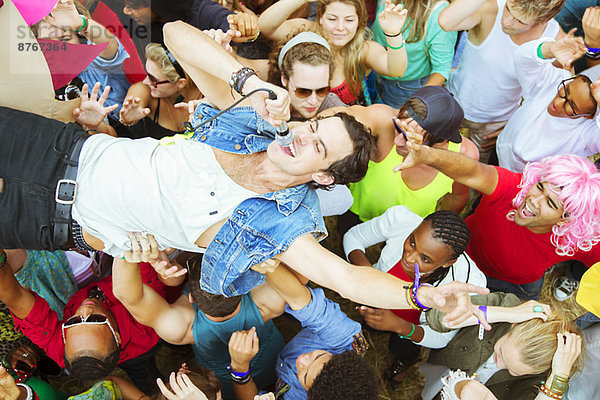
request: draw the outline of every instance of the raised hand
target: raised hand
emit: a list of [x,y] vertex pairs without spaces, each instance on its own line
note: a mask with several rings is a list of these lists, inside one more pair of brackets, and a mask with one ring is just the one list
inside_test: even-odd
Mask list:
[[0,400],[15,400],[19,399],[20,395],[20,391],[15,382],[14,378],[7,372],[3,366],[0,366]]
[[259,33],[258,18],[252,11],[246,8],[244,12],[238,12],[227,16],[227,20],[229,23],[229,29],[235,32],[232,41],[242,43],[251,40],[256,39]]
[[203,33],[210,37],[218,43],[222,47],[227,51],[231,53],[234,52],[230,44],[231,41],[234,37],[237,31],[230,29],[226,32],[224,32],[220,29],[212,29],[208,30],[203,30]]
[[229,341],[228,346],[231,359],[231,366],[232,370],[242,373],[248,371],[250,367],[250,363],[259,350],[259,340],[256,332],[256,328],[252,327],[249,331],[237,331],[232,334]]
[[131,245],[131,249],[124,252],[125,260],[131,263],[149,262],[149,260],[158,258],[159,249],[158,244],[152,234],[147,234],[145,237],[141,232],[130,233],[128,235]]
[[120,120],[123,124],[128,125],[132,125],[136,123],[147,116],[150,112],[150,108],[143,108],[140,103],[140,98],[138,97],[128,96],[124,101],[122,107],[120,111]]
[[585,11],[582,20],[582,26],[584,33],[585,43],[588,47],[592,48],[596,48],[600,47],[600,6],[593,7],[588,7]]
[[275,400],[275,395],[271,392],[268,393],[260,395],[256,395],[254,398],[254,400]]
[[570,376],[572,367],[577,360],[581,352],[582,344],[582,337],[578,334],[567,332],[557,334],[558,345],[552,361],[552,373],[558,375],[567,377]]
[[600,78],[599,78],[590,85],[591,89],[592,95],[598,104],[600,104]]
[[577,28],[573,28],[568,34],[555,41],[550,43],[550,50],[553,56],[561,67],[567,70],[571,68],[573,62],[584,54],[586,49],[583,39],[580,37],[575,37],[574,34]]
[[470,284],[454,281],[437,287],[421,286],[418,291],[417,296],[421,303],[426,306],[438,309],[447,314],[443,317],[443,321],[446,326],[451,327],[464,321],[471,316],[475,316],[479,320],[486,330],[492,329],[485,318],[484,313],[476,306],[471,303],[469,293],[484,294],[489,294],[489,289],[480,287]]
[[408,153],[405,157],[402,163],[394,168],[394,172],[396,172],[424,163],[427,158],[426,153],[428,147],[422,144],[423,142],[424,133],[417,130],[419,129],[411,129],[411,127],[403,121],[395,118],[396,123],[400,126],[406,136],[406,141],[402,135],[397,135],[394,141],[397,146],[406,146],[408,150]]
[[100,87],[100,83],[98,81],[92,89],[92,93],[88,94],[88,85],[84,84],[81,92],[80,103],[79,107],[74,109],[72,114],[76,122],[83,126],[85,128],[95,128],[102,123],[105,118],[111,111],[115,110],[119,106],[116,104],[104,108],[104,104],[110,91],[110,87],[106,86],[101,95],[98,97]]
[[167,280],[183,276],[187,273],[187,269],[179,264],[175,260],[169,261],[169,257],[165,251],[158,251],[158,257],[153,259],[152,258],[148,261],[152,266],[157,273],[163,280]]
[[169,383],[171,387],[171,390],[167,389],[163,382],[159,377],[157,380],[157,384],[162,394],[169,400],[208,400],[205,394],[193,384],[187,375],[173,372],[169,376]]
[[11,368],[16,368],[18,361],[22,362],[29,366],[32,369],[37,367],[38,358],[35,350],[30,346],[25,344],[13,349],[7,353],[5,358]]
[[381,27],[383,31],[387,36],[394,37],[401,33],[403,27],[407,16],[407,10],[403,8],[401,4],[394,5],[390,0],[386,0],[385,7],[379,15],[379,22]]
[[81,27],[83,23],[82,18],[80,17],[73,0],[59,0],[54,8],[49,15],[44,18],[45,21],[54,26],[63,29],[75,30]]
[[264,88],[269,89],[275,93],[277,98],[273,100],[269,99],[269,93],[265,91],[260,91],[250,96],[250,100],[254,108],[259,115],[273,126],[277,127],[281,122],[290,118],[290,102],[289,93],[285,89],[263,81],[256,76],[251,76],[246,81],[243,88],[243,93],[248,94],[253,90],[259,88]]

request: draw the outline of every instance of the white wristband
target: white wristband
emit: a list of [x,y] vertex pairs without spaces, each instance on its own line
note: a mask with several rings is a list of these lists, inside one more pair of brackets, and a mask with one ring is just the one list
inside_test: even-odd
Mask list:
[[15,384],[24,388],[25,388],[27,392],[27,395],[26,400],[34,400],[33,391],[30,386],[20,383]]

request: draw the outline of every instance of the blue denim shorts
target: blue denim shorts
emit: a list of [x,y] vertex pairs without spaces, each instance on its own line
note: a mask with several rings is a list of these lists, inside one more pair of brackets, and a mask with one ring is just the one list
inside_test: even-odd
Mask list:
[[379,74],[375,74],[375,87],[383,103],[388,105],[397,109],[411,96],[418,90],[423,87],[429,77],[425,77],[414,80],[406,81],[402,81],[386,79]]

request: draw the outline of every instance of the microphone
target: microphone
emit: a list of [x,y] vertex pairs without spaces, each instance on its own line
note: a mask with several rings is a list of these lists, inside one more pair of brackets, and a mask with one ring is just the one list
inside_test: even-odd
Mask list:
[[[293,142],[294,136],[293,132],[289,130],[286,121],[282,121],[282,122],[276,129],[276,134],[275,139],[278,144],[283,147],[288,147]],[[268,90],[269,95],[269,99],[274,100],[277,98],[276,94],[272,90]]]

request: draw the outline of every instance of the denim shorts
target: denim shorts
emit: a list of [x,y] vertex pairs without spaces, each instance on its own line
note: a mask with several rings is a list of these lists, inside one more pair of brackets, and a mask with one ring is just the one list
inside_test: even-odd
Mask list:
[[87,136],[86,131],[74,122],[68,124],[26,112],[0,107],[0,176],[4,181],[4,191],[0,193],[0,248],[19,248],[33,250],[57,250],[67,243],[53,243],[53,221],[56,210],[55,193],[58,180],[64,176],[65,164],[78,138]]
[[419,78],[414,80],[406,81],[392,80],[383,78],[380,74],[375,74],[375,87],[383,103],[388,105],[397,109],[403,104],[418,90],[424,86],[428,79],[428,77]]

